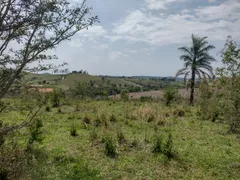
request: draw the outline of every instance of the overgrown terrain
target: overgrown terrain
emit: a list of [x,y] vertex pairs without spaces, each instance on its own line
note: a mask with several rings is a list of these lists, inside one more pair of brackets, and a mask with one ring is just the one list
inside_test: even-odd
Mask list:
[[184,88],[183,81],[175,81],[171,78],[149,77],[122,77],[100,76],[95,76],[87,74],[78,73],[60,74],[55,75],[53,74],[35,74],[31,73],[24,76],[22,81],[29,85],[42,87],[59,88],[66,90],[74,86],[76,82],[82,82],[88,83],[90,87],[101,89],[109,92],[112,90],[118,94],[122,89],[127,89],[132,92],[146,91],[163,89],[164,88],[171,84],[177,86],[175,87]]
[[[101,76],[93,76],[82,70],[74,71],[67,73],[66,63],[56,64],[57,55],[52,54],[58,45],[71,39],[77,33],[80,44],[75,44],[81,49],[90,43],[79,38],[85,37],[95,43],[92,37],[95,31],[104,31],[104,37],[112,39],[102,26],[95,26],[95,30],[88,35],[84,35],[87,29],[99,21],[98,16],[91,15],[93,8],[89,7],[85,0],[79,2],[64,0],[1,0],[0,7],[0,180],[38,180],[55,179],[59,180],[128,179],[239,179],[240,175],[240,47],[230,35],[221,52],[221,66],[215,69],[213,64],[216,60],[211,51],[216,48],[213,44],[208,42],[208,38],[192,34],[190,43],[186,46],[182,46],[177,49],[181,51],[180,59],[183,63],[182,68],[177,71],[174,78],[163,78],[144,76],[127,77]],[[138,14],[148,10],[141,5],[142,10],[129,18],[135,30],[131,34],[141,31],[140,21],[132,19],[139,17],[143,17],[147,25],[151,26],[153,22],[150,18],[155,13],[149,13],[146,17]],[[117,50],[119,46],[110,47],[113,41],[103,47],[114,54],[107,60],[121,58],[125,59],[122,64],[130,67],[126,60],[133,58]],[[94,51],[88,52],[95,55],[94,59],[82,56],[80,50],[78,59],[90,60],[93,66],[95,57],[100,61],[100,57]],[[184,31],[168,35],[176,39],[176,43],[172,40],[168,45],[182,42],[176,37]],[[115,27],[113,33],[128,31],[128,27],[119,29]],[[188,12],[184,9],[180,14],[189,20]],[[203,26],[201,19],[201,8],[198,8],[199,23]],[[130,38],[127,32],[120,35],[139,42],[136,38]],[[70,57],[66,48],[62,58]],[[146,30],[147,34],[154,37],[155,32]],[[104,61],[110,65],[118,65],[111,61]],[[199,28],[198,33],[203,34],[204,28]],[[141,69],[145,72],[153,73],[156,71]],[[51,72],[55,74],[42,74],[38,72]],[[118,73],[125,72],[116,66]],[[152,46],[156,43],[147,38]],[[160,4],[164,10],[166,3]],[[183,34],[181,39],[185,40],[186,34]],[[160,59],[166,56],[158,54]],[[140,51],[142,46],[136,46]],[[153,25],[153,29],[160,26]],[[161,35],[161,28],[157,28]],[[135,59],[142,63],[141,59]],[[153,18],[157,21],[162,19]],[[163,42],[167,41],[164,36]]]
[[[5,171],[2,168],[1,177],[4,172],[8,173],[8,169],[15,168],[17,173],[21,168],[21,179],[237,179],[240,174],[240,141],[239,136],[228,132],[228,126],[219,121],[215,122],[207,121],[202,120],[199,116],[199,108],[181,105],[166,106],[160,102],[150,102],[132,101],[128,102],[120,101],[66,101],[65,99],[60,107],[52,108],[50,102],[42,109],[38,118],[42,124],[36,132],[28,128],[23,131],[15,132],[19,135],[9,137],[1,148],[6,149],[0,153],[11,154],[18,162],[13,163],[1,161]],[[21,122],[28,112],[24,109],[30,104],[17,100],[11,100],[11,105],[0,117],[1,121],[11,124]],[[36,137],[31,149],[31,155],[25,155],[28,148],[29,141],[32,137]],[[12,178],[19,178],[19,174],[12,173]],[[39,142],[37,139],[43,139]]]

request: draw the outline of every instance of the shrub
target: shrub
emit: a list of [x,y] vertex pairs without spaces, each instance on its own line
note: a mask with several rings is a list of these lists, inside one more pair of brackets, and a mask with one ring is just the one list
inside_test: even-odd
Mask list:
[[52,111],[50,110],[52,109],[48,106],[46,106],[45,110],[48,112]]
[[133,148],[137,148],[139,145],[139,143],[137,139],[136,138],[130,143],[130,147]]
[[78,159],[78,161],[74,163],[70,170],[70,172],[67,176],[62,179],[77,180],[83,179],[86,180],[100,180],[100,174],[99,170],[93,168],[85,162],[81,160],[80,162]]
[[83,122],[86,124],[91,124],[91,119],[87,116],[86,115],[83,119]]
[[79,104],[76,104],[75,109],[76,112],[80,111],[80,109]]
[[58,108],[58,113],[62,113],[62,112],[61,108]]
[[117,122],[117,119],[115,115],[113,114],[111,114],[110,119],[111,122]]
[[172,134],[170,133],[169,132],[167,140],[164,146],[163,147],[163,154],[169,159],[173,157],[173,152],[172,147],[173,149],[173,143]]
[[121,129],[118,129],[117,132],[117,137],[119,145],[120,144],[124,144],[122,143],[126,142],[125,136],[124,135]]
[[154,114],[150,114],[147,119],[147,122],[151,122],[154,121],[155,117]]
[[124,89],[123,89],[120,94],[120,96],[122,100],[127,101],[129,98],[128,92],[129,94],[128,90]]
[[141,96],[140,99],[141,102],[152,101],[154,99],[150,96]]
[[98,127],[101,126],[101,119],[99,117],[95,117],[97,118],[94,120],[94,126]]
[[34,142],[36,142],[41,143],[43,139],[43,133],[41,128],[43,127],[43,124],[41,120],[40,119],[36,119],[34,125],[33,123],[31,127],[30,125],[30,136],[28,140],[27,150],[30,151],[33,149]]
[[116,145],[113,138],[110,136],[108,136],[104,139],[105,143],[105,155],[111,157],[111,158],[115,158],[117,155],[116,149]]
[[234,40],[230,37],[228,37],[227,41],[223,50],[222,51],[222,62],[224,66],[223,68],[219,68],[217,71],[221,78],[220,79],[221,86],[220,87],[223,93],[223,95],[221,98],[221,108],[223,112],[223,115],[226,120],[229,124],[229,127],[230,131],[234,132],[238,132],[240,127],[240,67],[240,48]]
[[140,107],[137,112],[138,116],[140,116],[140,118],[144,121],[150,122],[154,120],[155,118],[155,116],[152,108],[150,107],[146,107],[142,106],[144,107]]
[[89,133],[90,139],[92,142],[96,140],[98,137],[98,136],[97,132],[95,128],[92,128],[90,132]]
[[155,153],[159,153],[164,155],[169,159],[173,158],[174,155],[173,150],[173,140],[171,132],[170,134],[169,132],[166,140],[165,138],[165,142],[161,135],[159,135],[156,131],[155,139],[154,137],[153,151],[151,152]]
[[213,91],[212,89],[206,80],[207,79],[203,79],[200,85],[199,90],[199,100],[200,114],[199,114],[203,120],[210,120],[214,121],[217,119],[218,115],[217,109],[218,103],[215,97],[213,97]]
[[78,136],[77,131],[77,130],[74,124],[73,124],[70,130],[70,135],[76,137],[74,136]]
[[175,100],[177,99],[178,94],[178,90],[172,86],[168,86],[164,91],[164,92],[163,96],[166,104],[168,106]]
[[59,107],[60,105],[60,93],[58,91],[54,90],[51,94],[50,98],[52,105],[52,107]]
[[154,153],[162,153],[163,152],[162,147],[162,137],[158,134],[156,134],[154,138],[153,150],[151,151]]
[[185,112],[184,109],[178,108],[177,108],[172,111],[172,112],[175,117],[184,117],[185,116]]

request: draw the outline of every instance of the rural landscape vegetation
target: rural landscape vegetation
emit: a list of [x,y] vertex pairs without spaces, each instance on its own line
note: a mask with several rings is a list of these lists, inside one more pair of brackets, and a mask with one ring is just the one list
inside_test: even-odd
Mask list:
[[212,50],[216,48],[207,37],[202,37],[195,34],[189,34],[189,45],[183,44],[178,49],[182,56],[176,58],[183,63],[178,72],[167,77],[141,76],[123,76],[91,75],[84,69],[68,72],[66,63],[56,64],[52,63],[57,57],[48,52],[72,38],[75,34],[100,22],[100,17],[90,15],[94,10],[86,4],[85,0],[75,6],[67,0],[1,0],[0,7],[0,180],[15,179],[65,179],[73,180],[84,179],[238,179],[240,175],[240,47],[233,37],[227,36],[225,45],[219,50],[221,57],[221,66],[215,69],[211,64],[217,60],[212,55]]

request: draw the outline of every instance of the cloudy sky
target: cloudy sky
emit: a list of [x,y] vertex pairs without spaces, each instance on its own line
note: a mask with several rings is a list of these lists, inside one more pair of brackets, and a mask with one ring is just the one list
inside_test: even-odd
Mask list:
[[68,69],[73,70],[87,70],[90,74],[99,75],[124,75],[128,76],[137,75],[166,76],[174,76],[177,70],[181,68],[183,63],[179,59],[180,52],[176,49],[180,46],[185,45],[189,45],[192,32],[199,36],[208,36],[208,41],[217,47],[211,53],[219,61],[213,65],[216,67],[220,65],[220,57],[219,52],[223,47],[225,41],[228,35],[232,35],[234,39],[240,42],[240,0],[87,0],[87,4],[93,7],[92,15],[99,15],[100,22],[91,27],[87,30],[79,33],[73,37],[71,41],[62,43],[56,52],[60,61],[64,61],[69,63]]

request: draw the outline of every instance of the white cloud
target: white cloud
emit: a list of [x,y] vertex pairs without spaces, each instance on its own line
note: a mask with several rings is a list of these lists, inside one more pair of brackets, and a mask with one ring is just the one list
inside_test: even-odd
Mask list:
[[76,40],[72,40],[68,42],[68,45],[71,47],[77,48],[81,48],[82,50],[83,44],[81,41]]
[[215,0],[208,0],[209,3],[213,3],[217,1]]
[[96,26],[91,26],[87,29],[85,29],[81,31],[78,32],[79,35],[82,35],[88,37],[99,36],[103,36],[108,32],[101,26],[100,26],[94,25]]
[[167,6],[171,5],[170,4],[178,2],[183,2],[187,0],[145,0],[145,1],[147,4],[148,9],[153,9],[151,10],[156,9],[154,10],[159,9],[167,9]]
[[110,52],[109,55],[109,59],[113,61],[117,59],[122,58],[128,57],[128,55],[118,51],[112,51],[114,52]]
[[204,8],[199,8],[195,10],[197,16],[201,18],[203,20],[217,20],[221,19],[232,20],[236,20],[240,18],[240,0],[228,0],[219,5],[203,7]]
[[[228,35],[231,35],[236,38],[240,38],[239,30],[240,24],[240,20],[234,21],[225,18],[230,10],[232,14],[239,14],[238,8],[240,4],[236,3],[238,0],[229,0],[229,1],[219,5],[220,6],[210,6],[203,8],[199,8],[193,12],[197,14],[190,14],[188,10],[184,10],[178,14],[162,15],[154,15],[150,12],[145,12],[137,10],[133,11],[124,19],[118,22],[115,26],[113,30],[114,35],[110,38],[114,41],[121,39],[124,39],[128,41],[138,42],[139,41],[155,45],[163,45],[180,43],[187,42],[192,33],[202,36],[208,36],[212,40],[225,40]],[[209,18],[215,19],[215,22],[210,22]],[[223,12],[223,7],[227,8],[225,12]],[[235,4],[231,4],[230,2],[235,2]],[[216,13],[211,16],[212,13]]]

